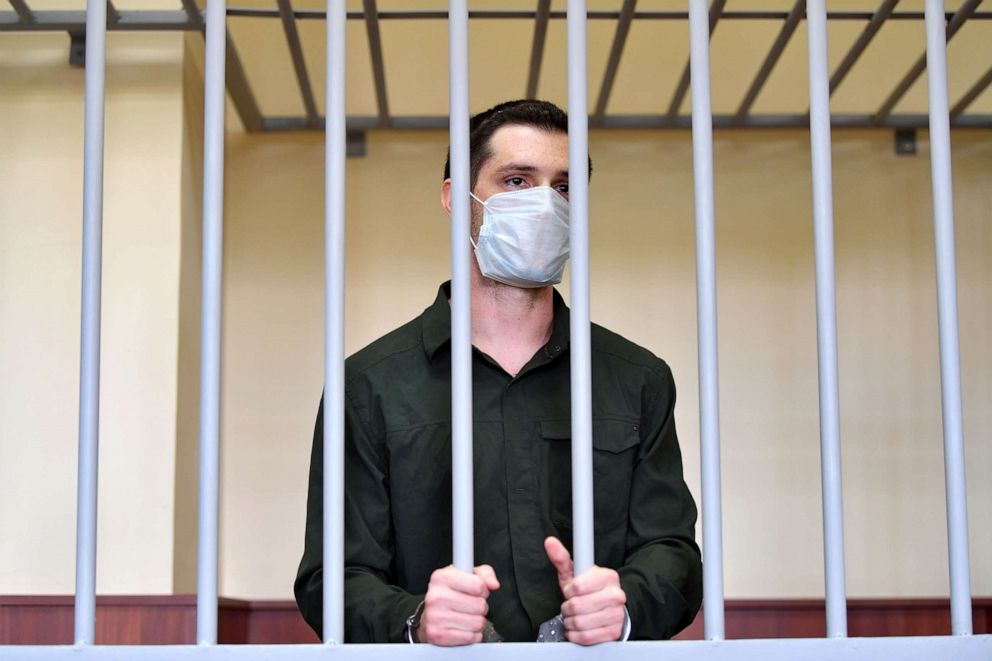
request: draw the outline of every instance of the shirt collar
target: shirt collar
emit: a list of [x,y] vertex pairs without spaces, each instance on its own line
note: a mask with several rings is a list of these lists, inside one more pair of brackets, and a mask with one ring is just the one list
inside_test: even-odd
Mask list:
[[[449,280],[440,286],[434,302],[425,311],[422,317],[423,345],[428,358],[433,360],[438,351],[450,343],[451,333],[450,329],[451,317],[449,301],[451,284]],[[553,321],[552,332],[544,350],[548,358],[553,358],[564,353],[569,344],[570,331],[569,310],[556,288],[553,292]]]

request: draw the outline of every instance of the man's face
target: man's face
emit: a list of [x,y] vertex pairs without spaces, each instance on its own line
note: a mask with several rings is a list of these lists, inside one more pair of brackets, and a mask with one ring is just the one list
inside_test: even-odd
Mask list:
[[[540,186],[546,186],[556,189],[567,199],[568,195],[568,136],[563,133],[545,131],[531,126],[507,125],[497,130],[490,139],[490,157],[480,169],[473,192],[482,201],[494,194]],[[482,205],[472,200],[472,237],[477,240],[483,217]]]

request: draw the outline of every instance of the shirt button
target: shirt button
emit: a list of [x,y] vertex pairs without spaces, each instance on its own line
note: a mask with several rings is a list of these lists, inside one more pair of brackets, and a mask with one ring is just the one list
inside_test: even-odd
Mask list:
[[554,347],[554,351],[557,352],[559,352],[561,348],[560,349],[560,345],[555,345]]

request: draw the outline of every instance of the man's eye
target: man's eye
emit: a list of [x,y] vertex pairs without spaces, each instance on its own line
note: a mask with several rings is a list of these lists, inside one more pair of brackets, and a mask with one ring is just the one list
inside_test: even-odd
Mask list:
[[516,176],[505,179],[505,183],[511,186],[519,186],[524,185],[525,181],[523,177]]
[[556,190],[563,196],[567,198],[569,191],[569,187],[568,183],[562,183],[555,186],[555,190]]

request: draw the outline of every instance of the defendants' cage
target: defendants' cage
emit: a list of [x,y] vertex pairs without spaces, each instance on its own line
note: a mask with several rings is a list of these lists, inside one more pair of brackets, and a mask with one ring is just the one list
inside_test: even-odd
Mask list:
[[[549,19],[566,18],[568,23],[569,156],[571,163],[571,308],[574,552],[577,571],[593,565],[588,272],[587,127],[693,127],[704,537],[705,642],[666,642],[665,654],[678,658],[987,658],[992,655],[992,635],[972,636],[952,205],[949,127],[992,127],[992,115],[968,114],[966,109],[992,83],[992,67],[950,108],[947,93],[946,45],[966,21],[992,18],[976,11],[981,0],[966,0],[952,15],[939,0],[927,0],[924,15],[895,11],[897,0],[884,0],[875,12],[827,12],[824,0],[798,0],[790,12],[725,12],[723,1],[689,0],[689,12],[638,12],[633,0],[626,0],[619,12],[586,13],[585,1],[569,0],[567,12],[551,12],[550,0],[539,0],[536,10],[469,12],[465,0],[450,2],[448,12],[377,12],[374,0],[366,0],[364,12],[347,13],[344,2],[329,0],[327,13],[292,10],[289,0],[279,0],[279,10],[227,9],[222,1],[210,1],[204,18],[192,0],[184,0],[182,11],[117,11],[111,3],[90,0],[85,18],[86,90],[82,317],[75,647],[0,647],[5,658],[308,658],[329,652],[342,657],[389,654],[431,655],[430,647],[217,646],[218,457],[225,82],[248,131],[326,127],[324,634],[328,644],[343,641],[343,326],[346,129],[450,127],[453,223],[452,224],[453,562],[464,570],[472,567],[472,438],[468,214],[468,19],[534,18],[534,41],[527,87],[528,96],[535,94]],[[94,647],[105,30],[206,30],[197,647]],[[841,476],[840,471],[830,126],[930,127],[953,636],[847,640]],[[811,127],[821,428],[827,639],[724,641],[715,284],[712,127]],[[448,118],[391,115],[387,99],[378,22],[389,18],[448,19],[451,123]],[[691,56],[667,111],[651,116],[609,116],[605,111],[632,20],[689,20]],[[875,113],[830,117],[829,99],[886,20],[926,19],[926,51]],[[305,107],[306,117],[262,117],[226,28],[226,15],[281,17]],[[714,117],[709,103],[709,38],[718,21],[778,18],[785,22],[736,113]],[[809,114],[757,116],[750,109],[795,30],[805,16],[809,34]],[[345,25],[348,19],[365,20],[370,48],[379,114],[374,117],[346,117],[345,104]],[[295,20],[327,17],[327,118],[319,118],[296,31]],[[587,19],[614,17],[617,30],[596,104],[587,111]],[[15,12],[0,12],[0,30],[65,30],[80,33],[84,29],[80,11],[33,11],[24,0],[10,0]],[[827,20],[859,19],[869,22],[840,65],[831,75],[825,58]],[[924,70],[929,74],[929,115],[894,115],[892,109]],[[635,658],[655,658],[657,643],[624,643],[622,648],[602,647],[580,651],[595,656],[612,653]],[[576,655],[575,647],[514,648],[524,655]],[[505,654],[502,647],[476,646],[458,652],[471,659]],[[678,115],[692,80],[692,116]]]

